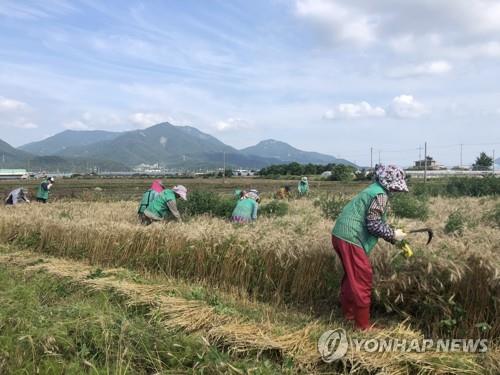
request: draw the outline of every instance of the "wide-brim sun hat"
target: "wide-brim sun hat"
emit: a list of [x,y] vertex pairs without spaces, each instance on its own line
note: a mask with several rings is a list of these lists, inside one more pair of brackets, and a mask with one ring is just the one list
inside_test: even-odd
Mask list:
[[376,179],[387,191],[394,192],[408,192],[408,187],[405,179],[406,175],[403,169],[397,166],[393,165],[379,165],[376,167],[375,174]]
[[172,188],[172,190],[173,192],[179,195],[180,198],[184,200],[187,200],[187,188],[182,185],[177,185]]

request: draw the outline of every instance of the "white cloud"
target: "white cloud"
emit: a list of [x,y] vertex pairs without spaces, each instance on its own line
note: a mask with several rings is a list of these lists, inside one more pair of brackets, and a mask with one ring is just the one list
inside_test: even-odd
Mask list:
[[27,106],[25,103],[12,99],[7,98],[0,96],[0,111],[14,111],[26,108]]
[[295,0],[295,13],[297,17],[308,21],[315,27],[320,29],[323,35],[336,42],[343,42],[347,45],[351,44],[364,46],[369,45],[377,47],[379,52],[385,47],[399,53],[431,58],[438,56],[445,58],[458,57],[462,59],[491,58],[500,58],[500,42],[499,38],[500,26],[500,2],[495,0],[442,0],[438,1],[426,0],[419,1],[369,0],[354,0],[347,2],[336,0]]
[[91,130],[90,126],[83,122],[79,120],[75,120],[73,121],[67,122],[63,124],[63,127],[70,130]]
[[452,68],[451,63],[450,65],[447,61],[441,60],[440,61],[436,61],[425,64],[418,66],[417,67],[416,72],[424,74],[441,74],[449,72]]
[[398,96],[393,99],[390,109],[390,113],[394,116],[400,118],[417,118],[427,113],[428,111],[424,105],[416,100],[412,95],[407,95],[403,94]]
[[337,105],[334,109],[326,111],[324,115],[324,119],[330,120],[339,119],[354,119],[372,117],[383,117],[386,115],[386,111],[383,108],[376,106],[375,107],[364,101],[356,104],[350,103],[346,103]]
[[129,116],[130,121],[135,125],[141,128],[145,128],[166,121],[170,122],[173,120],[169,117],[159,113],[150,113],[138,112]]
[[247,121],[240,118],[227,118],[229,119],[218,121],[217,121],[215,125],[215,129],[220,132],[231,131],[248,129],[252,127],[250,123]]
[[23,122],[25,123],[21,123],[15,126],[18,128],[25,129],[34,129],[38,128],[38,125],[32,122]]
[[444,60],[436,60],[438,61],[433,61],[416,65],[398,67],[393,69],[388,72],[388,76],[394,78],[416,77],[420,76],[431,75],[440,75],[448,73],[452,70],[452,65],[448,62]]
[[376,26],[374,20],[366,14],[361,13],[345,4],[341,4],[334,0],[297,0],[295,10],[297,16],[301,17],[320,29],[325,32],[328,38],[334,41],[347,42],[351,42],[358,45],[364,45],[375,41],[376,37]]

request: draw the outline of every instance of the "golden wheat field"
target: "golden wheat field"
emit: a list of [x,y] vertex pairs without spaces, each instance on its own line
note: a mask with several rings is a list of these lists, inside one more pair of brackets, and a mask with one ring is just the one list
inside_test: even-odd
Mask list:
[[[206,339],[234,353],[278,352],[295,360],[291,372],[428,373],[497,373],[500,369],[498,346],[500,334],[499,308],[500,298],[500,230],[488,221],[487,213],[494,209],[498,201],[493,198],[430,198],[430,216],[426,221],[391,218],[393,223],[408,229],[426,226],[434,228],[434,240],[426,247],[424,234],[409,237],[415,257],[406,260],[395,246],[380,241],[371,256],[374,272],[373,319],[382,329],[374,333],[354,333],[350,325],[342,320],[337,300],[342,268],[332,248],[330,233],[333,222],[325,218],[313,202],[316,198],[289,201],[289,213],[282,217],[262,217],[253,225],[235,226],[222,219],[206,216],[189,217],[182,223],[161,223],[145,227],[138,225],[135,201],[89,202],[74,200],[0,208],[0,241],[16,249],[14,253],[4,255],[1,261],[35,268],[33,261],[44,255],[47,270],[60,276],[76,278],[94,288],[115,288],[133,300],[156,305],[164,319],[166,327],[203,332]],[[354,335],[366,337],[447,337],[484,338],[490,340],[487,354],[441,353],[350,353],[339,366],[321,363],[315,344],[322,331],[332,327],[344,327]],[[190,284],[200,285],[220,293],[246,309],[264,309],[267,313],[257,318],[237,317],[198,302],[186,301],[176,297],[157,297],[164,291]],[[165,286],[136,285],[117,279],[85,280],[78,272],[92,268],[128,270]],[[447,234],[444,230],[447,219],[457,208],[467,213],[466,223],[461,234]]]

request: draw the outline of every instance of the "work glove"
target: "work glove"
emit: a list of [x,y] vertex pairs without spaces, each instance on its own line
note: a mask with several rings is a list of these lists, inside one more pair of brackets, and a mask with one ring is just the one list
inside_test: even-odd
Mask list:
[[413,256],[413,251],[409,245],[405,240],[404,243],[402,247],[402,254],[407,258],[409,258]]
[[399,229],[396,229],[394,232],[394,240],[399,241],[401,241],[406,238],[407,234],[403,230]]

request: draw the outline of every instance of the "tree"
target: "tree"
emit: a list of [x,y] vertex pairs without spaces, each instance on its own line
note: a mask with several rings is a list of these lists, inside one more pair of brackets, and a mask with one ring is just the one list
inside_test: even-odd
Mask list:
[[476,158],[476,162],[473,165],[473,170],[488,170],[492,167],[493,163],[493,159],[486,154],[485,152],[481,152],[479,156],[479,157]]
[[304,169],[302,165],[296,162],[291,162],[293,163],[288,164],[288,172],[290,175],[294,175],[298,176],[303,174],[303,169]]
[[335,166],[332,170],[332,174],[330,178],[331,180],[336,181],[351,181],[354,177],[355,168],[351,166],[340,164]]

